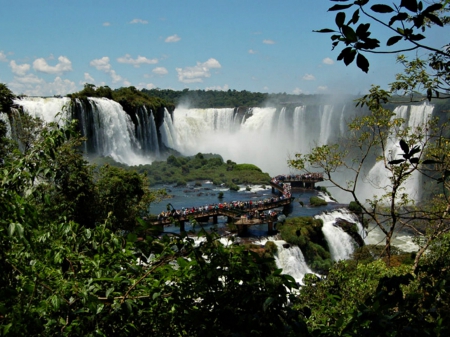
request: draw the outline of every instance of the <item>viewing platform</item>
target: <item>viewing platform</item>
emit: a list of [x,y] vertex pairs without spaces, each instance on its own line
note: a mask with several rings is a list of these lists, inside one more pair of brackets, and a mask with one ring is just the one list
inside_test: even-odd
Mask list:
[[295,175],[280,175],[275,177],[271,179],[272,192],[276,190],[283,192],[284,190],[284,184],[290,184],[292,189],[315,189],[315,185],[316,183],[324,181],[322,173],[307,173],[309,174]]
[[228,203],[222,203],[200,207],[194,207],[180,210],[170,209],[171,204],[168,204],[168,210],[160,214],[157,221],[151,221],[150,224],[156,227],[160,226],[162,231],[163,226],[174,224],[179,225],[181,232],[185,231],[185,223],[194,220],[198,222],[209,222],[212,217],[212,224],[218,224],[218,216],[227,216],[227,223],[234,223],[238,231],[238,235],[242,235],[252,226],[267,223],[269,233],[273,233],[274,225],[278,220],[279,212],[270,212],[266,215],[265,211],[269,211],[278,208],[283,208],[283,213],[287,214],[292,205],[294,199],[291,195],[291,188],[314,189],[317,182],[323,181],[323,176],[319,173],[311,173],[300,175],[279,175],[271,179],[272,193],[278,192],[281,196],[257,201],[247,201],[245,202],[235,201]]

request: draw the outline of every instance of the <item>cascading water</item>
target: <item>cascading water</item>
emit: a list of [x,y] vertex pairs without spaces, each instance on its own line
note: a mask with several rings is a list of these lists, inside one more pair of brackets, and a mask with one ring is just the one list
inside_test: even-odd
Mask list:
[[6,126],[6,137],[11,137],[11,127],[9,119],[7,114],[5,113],[0,112],[0,120],[4,122]]
[[273,238],[268,238],[267,240],[259,241],[258,242],[260,245],[264,245],[268,241],[274,242],[277,246],[277,251],[274,256],[277,267],[283,270],[283,274],[287,274],[293,277],[298,284],[303,284],[303,279],[305,275],[313,272],[308,266],[306,262],[302,252],[298,246],[288,245],[289,247],[285,249],[286,241],[281,240],[277,240]]
[[[409,128],[413,129],[420,125],[425,125],[431,116],[433,111],[434,106],[426,103],[420,105],[400,106],[395,108],[393,118],[401,118],[405,120],[404,128]],[[372,185],[378,188],[382,188],[391,185],[389,171],[385,169],[383,161],[379,161],[370,170],[367,176]],[[409,178],[407,184],[404,184],[404,193],[407,193],[411,199],[417,201],[420,199],[421,183],[421,174],[416,171]],[[389,160],[401,158],[400,154],[403,153],[399,145],[400,139],[393,137],[388,137],[385,156],[389,157]],[[380,189],[379,192],[383,192]]]
[[14,104],[21,106],[26,113],[33,117],[37,117],[48,123],[55,122],[59,124],[59,125],[63,125],[66,121],[71,119],[70,112],[70,99],[65,97],[66,98],[51,98],[29,97],[25,97],[25,98],[13,100]]
[[269,174],[275,175],[286,171],[288,158],[298,152],[306,152],[318,142],[336,139],[342,133],[331,131],[335,125],[341,125],[345,111],[330,105],[309,107],[303,106],[290,109],[282,108],[279,111],[275,108],[253,108],[251,115],[241,119],[236,118],[234,109],[189,109],[177,108],[173,114],[173,122],[165,120],[160,134],[165,134],[165,144],[186,155],[192,155],[199,152],[206,153],[219,153],[225,160],[229,159],[241,163],[253,163]]
[[[136,128],[130,117],[117,102],[103,98],[88,98],[86,107],[80,100],[75,100],[75,107],[71,105],[71,100],[67,98],[25,98],[13,100],[16,105],[21,106],[26,113],[34,117],[38,117],[47,122],[56,122],[61,124],[72,118],[78,119],[80,131],[87,139],[84,148],[86,154],[101,156],[110,156],[116,161],[130,165],[146,164],[151,163],[153,159],[159,152],[155,122],[151,115],[146,117],[144,112],[137,112],[137,118],[143,122]],[[146,134],[140,138],[136,136],[135,128]],[[148,142],[143,145],[144,140]]]
[[365,239],[365,231],[354,214],[344,209],[340,209],[327,213],[323,213],[314,217],[323,221],[322,231],[328,244],[330,250],[331,256],[334,261],[345,260],[350,258],[356,246],[356,242],[341,228],[335,224],[338,219],[341,219],[351,223],[355,223],[358,227],[358,231],[361,237]]

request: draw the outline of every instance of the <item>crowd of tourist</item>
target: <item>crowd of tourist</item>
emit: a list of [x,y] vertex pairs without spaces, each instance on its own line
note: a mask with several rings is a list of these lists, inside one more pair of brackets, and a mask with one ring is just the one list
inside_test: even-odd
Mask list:
[[274,216],[276,211],[268,211],[267,213],[262,210],[264,208],[268,205],[273,204],[286,199],[284,195],[281,196],[277,197],[266,198],[262,200],[254,201],[237,201],[209,204],[202,206],[177,209],[172,208],[168,204],[168,210],[160,213],[157,217],[158,221],[163,221],[171,217],[177,219],[186,218],[191,215],[197,216],[202,215],[206,216],[214,212],[212,211],[225,210],[236,211],[236,214],[242,213],[246,215],[249,219],[254,218],[263,218],[267,216]]
[[308,173],[293,175],[295,174],[285,175],[279,175],[271,179],[281,182],[288,181],[300,181],[309,180],[322,181],[323,179],[323,173],[313,172],[309,173]]

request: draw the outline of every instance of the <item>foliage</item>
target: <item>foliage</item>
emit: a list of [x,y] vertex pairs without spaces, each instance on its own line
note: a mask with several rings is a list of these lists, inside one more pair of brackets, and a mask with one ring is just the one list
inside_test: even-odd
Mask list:
[[294,218],[288,218],[283,225],[278,226],[281,238],[291,244],[298,246],[301,250],[309,266],[318,273],[326,273],[332,264],[331,257],[327,242],[322,232],[322,221],[318,219],[314,219],[310,217],[296,217]]
[[[313,336],[355,336],[368,335],[370,331],[363,324],[353,325],[353,330],[349,329],[343,331],[347,323],[353,319],[353,314],[357,314],[359,308],[375,294],[381,280],[385,277],[401,277],[408,274],[408,269],[404,267],[400,268],[387,268],[384,262],[380,260],[366,264],[356,264],[346,261],[341,261],[334,265],[326,276],[320,278],[312,274],[307,275],[304,280],[305,285],[299,295],[299,300],[296,309],[308,316],[307,323]],[[382,329],[372,331],[374,336],[385,336]]]
[[160,161],[155,161],[151,164],[132,167],[135,170],[141,173],[145,173],[151,185],[160,184],[176,184],[181,181],[184,182],[208,180],[213,182],[216,185],[224,185],[233,190],[239,190],[238,184],[268,184],[270,181],[270,177],[267,173],[263,173],[258,167],[248,164],[230,164],[230,161],[224,162],[220,156],[203,154],[200,153],[192,157],[177,157],[173,155],[169,156],[166,162]]
[[310,197],[310,205],[314,207],[325,206],[327,205],[327,202],[323,199],[319,197],[315,196],[311,196],[313,197]]
[[354,201],[351,201],[349,204],[348,209],[352,212],[356,214],[360,214],[362,213],[362,209],[360,205]]
[[176,91],[168,89],[142,89],[142,93],[143,93],[151,97],[158,97],[168,102],[172,102],[177,106],[187,105],[194,108],[209,108],[213,107],[218,108],[232,108],[240,106],[255,107],[262,106],[267,99],[268,94],[264,93],[253,93],[245,90],[241,91],[231,90],[226,91],[206,90],[193,90],[185,89],[181,91]]
[[238,171],[242,171],[249,170],[247,171],[255,170],[261,172],[262,172],[260,168],[252,164],[238,164],[234,166],[233,169]]
[[[369,0],[359,0],[346,4],[335,4],[328,11],[338,11],[335,18],[337,30],[327,28],[316,31],[322,33],[332,33],[331,37],[333,50],[341,43],[345,45],[336,59],[350,65],[356,58],[356,63],[359,68],[367,73],[369,69],[369,60],[363,55],[369,53],[393,53],[397,54],[411,51],[424,50],[432,53],[426,61],[417,57],[410,62],[402,53],[397,60],[405,66],[405,73],[397,75],[396,81],[390,86],[393,91],[402,91],[412,98],[415,91],[424,91],[429,101],[433,97],[438,98],[444,94],[448,94],[450,87],[450,80],[449,76],[450,60],[449,46],[433,46],[431,40],[422,34],[431,26],[444,28],[449,22],[449,18],[444,14],[450,10],[450,3],[445,0],[436,1],[426,6],[423,1],[411,0],[394,1],[393,6],[385,4],[375,4]],[[376,38],[371,37],[370,23],[360,23],[361,17],[376,23],[385,28],[392,34],[385,42],[385,47],[381,47],[381,42]],[[349,19],[346,14],[346,10],[355,9]],[[349,2],[349,0],[340,0],[340,2]],[[386,18],[386,14],[390,14],[390,18]],[[430,40],[432,44],[425,44]]]
[[[141,204],[149,203],[154,195],[148,193],[146,180],[138,173],[108,166],[96,170],[80,157],[78,150],[80,140],[73,123],[65,127],[47,125],[39,132],[40,136],[26,152],[9,157],[0,171],[0,266],[2,270],[0,277],[0,330],[3,335],[53,336],[74,335],[96,336],[105,335],[135,336],[162,335],[181,335],[198,336],[212,333],[217,336],[242,335],[287,335],[291,332],[301,333],[306,330],[287,304],[295,302],[295,297],[290,290],[296,287],[295,280],[275,268],[273,257],[261,256],[242,246],[222,246],[216,233],[201,233],[204,240],[198,243],[186,236],[144,237],[137,239],[142,230],[134,225],[137,220],[145,229],[145,221],[139,219]],[[118,228],[130,231],[127,235]]]
[[79,99],[84,100],[88,97],[104,97],[115,101],[121,104],[125,111],[131,112],[136,111],[136,109],[142,106],[146,106],[156,112],[159,108],[166,107],[173,111],[174,106],[171,104],[158,97],[150,97],[132,86],[130,87],[126,87],[113,90],[107,86],[103,86],[97,87],[92,84],[85,84],[83,89],[79,92],[67,95],[72,99]]
[[5,84],[1,83],[0,84],[0,113],[5,112],[6,113],[10,111],[10,109],[13,104],[13,99],[16,97],[12,92]]

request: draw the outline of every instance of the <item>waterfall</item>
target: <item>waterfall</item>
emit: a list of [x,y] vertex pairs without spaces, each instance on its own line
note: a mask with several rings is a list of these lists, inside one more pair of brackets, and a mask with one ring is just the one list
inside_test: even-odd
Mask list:
[[299,152],[306,153],[315,145],[337,140],[342,133],[344,116],[353,113],[341,105],[302,105],[295,107],[283,107],[278,109],[273,107],[259,108],[252,108],[250,113],[236,113],[235,109],[193,109],[177,108],[173,113],[173,122],[164,122],[160,129],[161,134],[166,134],[165,144],[185,155],[193,155],[199,152],[206,153],[219,153],[225,160],[229,159],[239,163],[251,163],[260,167],[263,171],[273,175],[283,173],[288,169],[287,160]]
[[[142,145],[135,136],[135,127],[129,115],[125,112],[120,104],[114,101],[104,98],[88,98],[86,107],[80,100],[75,100],[75,106],[71,106],[71,102],[70,98],[43,98],[27,97],[14,100],[14,104],[21,106],[24,112],[34,117],[38,117],[47,122],[56,122],[61,125],[72,118],[78,119],[81,133],[88,139],[84,147],[85,153],[100,156],[110,156],[116,161],[130,165],[135,165],[151,163],[154,153],[158,151],[153,148],[152,156],[147,155],[142,149]],[[153,120],[153,130],[156,134],[156,127]]]
[[328,243],[332,259],[336,261],[349,259],[355,248],[357,246],[355,241],[340,227],[335,224],[338,218],[351,223],[357,223],[358,231],[362,238],[365,238],[365,231],[354,214],[344,209],[339,209],[328,213],[323,213],[314,217],[316,219],[321,219],[323,223],[322,231]]
[[157,130],[153,113],[152,110],[148,111],[146,107],[144,106],[138,109],[136,116],[138,122],[136,126],[136,137],[144,154],[154,155],[159,158],[160,152],[157,134]]
[[175,138],[176,134],[172,121],[172,119],[167,109],[165,109],[164,112],[164,121],[160,127],[160,131],[163,144],[170,148],[177,149],[177,146]]
[[278,240],[273,237],[268,238],[257,242],[254,242],[263,246],[267,241],[271,241],[275,243],[277,247],[277,251],[274,255],[275,261],[278,268],[282,269],[283,274],[287,274],[293,277],[298,284],[303,284],[303,279],[305,275],[313,272],[308,266],[306,262],[302,252],[298,246],[290,245],[289,244],[289,248],[285,248],[286,241],[282,240]]
[[99,156],[110,156],[115,160],[122,163],[126,163],[130,165],[135,165],[151,163],[151,158],[141,156],[142,152],[139,144],[134,134],[134,125],[129,115],[127,115],[120,104],[112,100],[101,98],[88,98],[93,109],[94,121],[96,151]]
[[[413,129],[420,125],[425,125],[431,116],[433,111],[434,106],[426,103],[420,105],[400,106],[395,108],[394,113],[396,114],[391,118],[401,118],[405,120],[404,128],[409,128]],[[389,171],[384,166],[384,161],[378,161],[370,170],[367,176],[373,186],[383,188],[391,185]],[[416,171],[409,177],[408,181],[404,186],[404,193],[407,193],[411,199],[417,201],[420,199],[421,185],[421,174]],[[400,139],[393,136],[391,136],[387,139],[385,156],[390,159],[388,160],[401,158],[399,154],[403,153],[399,145]],[[379,190],[380,191],[383,195],[384,190]]]
[[9,119],[7,114],[5,113],[0,112],[0,120],[4,122],[6,125],[6,137],[11,138],[11,127]]
[[21,106],[26,113],[33,117],[37,117],[48,123],[55,122],[59,124],[59,125],[63,125],[66,121],[71,119],[70,112],[70,99],[66,97],[62,98],[52,98],[30,97],[25,97],[21,99],[17,99],[13,100],[14,104]]

